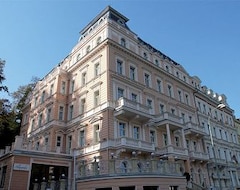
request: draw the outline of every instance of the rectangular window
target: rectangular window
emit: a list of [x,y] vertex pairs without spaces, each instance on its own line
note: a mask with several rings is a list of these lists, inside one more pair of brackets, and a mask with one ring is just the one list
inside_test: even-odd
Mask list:
[[96,143],[100,141],[100,136],[99,135],[100,129],[98,124],[94,125],[94,139],[95,143]]
[[74,107],[75,106],[71,105],[69,107],[69,119],[70,121],[73,117],[74,111]]
[[75,84],[75,80],[72,80],[71,83],[70,89],[70,93],[73,93],[74,91]]
[[152,104],[152,100],[151,99],[147,99],[147,105],[151,110],[153,106]]
[[178,148],[180,145],[180,141],[178,136],[175,136],[175,144]]
[[66,82],[64,81],[62,81],[61,88],[61,94],[65,94],[66,92],[65,93],[66,89]]
[[68,136],[67,141],[67,149],[68,153],[69,153],[72,147],[72,136],[70,136],[72,135]]
[[123,73],[123,62],[121,60],[117,60],[117,73],[122,75]]
[[98,63],[96,64],[95,65],[95,76],[101,75],[100,74],[100,64]]
[[131,66],[130,67],[130,78],[131,80],[135,80],[136,77],[135,74],[136,76],[135,71],[135,67]]
[[164,144],[166,147],[168,144],[167,134],[163,134],[163,138]]
[[132,101],[137,102],[137,95],[133,93],[131,95],[131,99]]
[[43,118],[42,112],[39,116],[38,121],[38,127],[41,127],[42,125],[42,116]]
[[160,104],[160,114],[163,114],[165,110],[164,109],[164,105],[162,104]]
[[151,143],[155,143],[156,141],[156,135],[155,131],[151,130],[150,133],[150,141]]
[[37,105],[38,97],[35,97],[34,102],[34,107],[38,106]]
[[185,96],[186,104],[189,105],[189,98],[188,94],[185,94]]
[[134,126],[133,129],[133,138],[135,139],[139,139],[140,137],[140,128],[136,126]]
[[61,136],[57,136],[57,139],[56,146],[59,147],[61,146]]
[[168,95],[171,97],[173,97],[172,86],[170,85],[168,85]]
[[51,108],[48,108],[47,111],[47,121],[48,123],[51,119],[51,112],[52,112]]
[[144,81],[146,86],[149,87],[150,85],[150,75],[146,73],[144,75]]
[[162,92],[162,87],[161,80],[158,79],[157,82],[157,90],[158,92]]
[[40,144],[40,142],[38,140],[36,143],[35,150],[39,150]]
[[85,145],[85,131],[83,130],[81,130],[79,134],[79,146],[82,147]]
[[45,91],[43,91],[42,94],[41,99],[41,103],[43,103],[45,99]]
[[85,85],[86,83],[86,72],[82,73],[82,85]]
[[124,90],[120,88],[118,88],[117,95],[117,99],[118,99],[122,97],[124,97]]
[[101,103],[100,102],[99,91],[95,91],[94,94],[94,105],[97,106]]
[[178,91],[179,101],[182,102],[182,93],[179,89]]
[[84,98],[80,100],[80,112],[81,114],[85,112],[86,104],[86,99]]
[[31,127],[31,131],[33,131],[35,126],[35,119],[33,119],[32,122]]
[[178,190],[178,186],[169,186],[169,190]]
[[121,137],[125,137],[126,135],[126,128],[125,123],[121,122],[119,122],[119,136]]
[[2,173],[1,177],[0,186],[2,189],[4,187],[5,181],[7,170],[7,166],[3,166],[2,169]]
[[59,108],[59,120],[62,121],[64,120],[64,108],[65,107],[61,106]]
[[54,94],[53,93],[54,86],[55,85],[51,84],[50,89],[50,94],[49,92],[50,96]]
[[197,150],[197,142],[195,141],[193,141],[193,147],[196,152]]
[[49,138],[47,137],[45,137],[44,145],[47,147],[49,142]]

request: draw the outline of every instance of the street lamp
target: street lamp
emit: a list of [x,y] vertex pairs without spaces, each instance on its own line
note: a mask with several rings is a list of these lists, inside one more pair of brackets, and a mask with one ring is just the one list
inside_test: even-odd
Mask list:
[[[211,118],[209,114],[208,119],[208,125],[210,137],[211,143],[212,152],[213,152],[214,161],[217,172],[218,181],[220,190],[222,190],[222,187],[220,179],[219,167],[218,167],[216,162],[217,162],[216,158],[216,154],[214,149],[214,145],[212,131],[210,123],[210,118]],[[215,111],[217,109],[221,109],[225,107],[226,107],[226,105],[222,103],[218,105],[211,111]]]

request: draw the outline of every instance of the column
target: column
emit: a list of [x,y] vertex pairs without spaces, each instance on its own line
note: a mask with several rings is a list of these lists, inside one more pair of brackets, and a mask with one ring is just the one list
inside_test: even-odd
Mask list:
[[171,138],[170,129],[169,128],[169,124],[166,124],[167,135],[168,141],[168,145],[172,145]]

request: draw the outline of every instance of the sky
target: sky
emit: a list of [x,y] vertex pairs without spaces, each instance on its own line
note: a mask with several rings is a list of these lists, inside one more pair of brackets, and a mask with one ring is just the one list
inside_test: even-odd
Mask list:
[[[236,117],[240,119],[240,87],[239,83],[240,59],[240,0],[14,0],[0,0],[0,58],[6,61],[4,72],[6,79],[3,84],[8,86],[10,92],[16,91],[20,85],[30,84],[32,77],[37,77],[42,78],[69,54],[78,41],[80,31],[98,14],[107,6],[111,6],[129,19],[128,24],[129,28],[142,39],[171,58],[176,62],[182,65],[191,76],[198,76],[202,82],[202,86],[206,86],[219,94],[225,94],[229,105],[235,112]],[[1,93],[1,98],[5,98],[6,94]]]

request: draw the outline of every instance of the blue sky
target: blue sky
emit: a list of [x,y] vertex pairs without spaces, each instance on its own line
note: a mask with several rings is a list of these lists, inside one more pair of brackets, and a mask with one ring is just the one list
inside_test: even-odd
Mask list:
[[[221,94],[225,94],[230,107],[235,110],[235,114],[239,119],[240,115],[240,87],[239,83],[240,59],[240,1],[236,0],[134,0],[40,0],[0,0],[0,58],[6,60],[6,65],[4,71],[6,80],[4,84],[8,86],[11,92],[15,91],[21,85],[28,84],[33,76],[43,77],[65,57],[70,53],[73,46],[77,43],[81,29],[85,26],[109,4],[129,19],[128,25],[132,31],[136,33],[141,38],[179,63],[187,70],[190,75],[196,75],[202,80],[202,84],[210,88],[215,92]],[[2,97],[6,96],[1,94]]]

